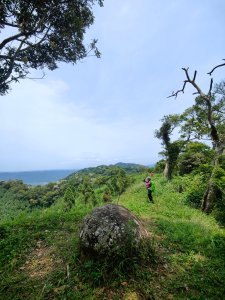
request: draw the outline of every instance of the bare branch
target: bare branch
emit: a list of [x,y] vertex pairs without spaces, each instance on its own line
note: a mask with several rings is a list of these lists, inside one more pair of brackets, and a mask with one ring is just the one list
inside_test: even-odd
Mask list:
[[196,94],[198,94],[202,97],[204,98],[206,96],[202,91],[198,85],[197,85],[195,81],[197,73],[197,71],[194,72],[193,80],[190,79],[189,72],[188,73],[189,68],[182,68],[183,71],[184,69],[185,74],[187,79],[184,82],[183,88],[177,91],[178,92],[173,92],[172,95],[171,95],[168,97],[167,98],[171,97],[175,97],[176,98],[179,93],[182,92],[184,93],[184,88],[185,90],[186,83],[190,83],[196,90],[197,91]]
[[196,76],[197,75],[197,71],[195,69],[193,80],[193,82],[195,82]]
[[213,85],[213,78],[211,78],[209,91],[208,94],[211,98],[211,93]]
[[189,75],[188,70],[190,69],[188,68],[182,68],[182,70],[184,70],[188,81],[191,81]]
[[27,79],[34,80],[38,80],[45,79],[43,78],[47,75],[43,72],[41,77],[35,77],[37,78],[33,77],[26,77]]
[[188,81],[186,80],[185,79],[182,89],[179,90],[175,92],[172,92],[172,94],[166,98],[174,97],[177,98],[177,97],[180,92],[184,93],[184,91],[186,84]]
[[[211,76],[215,69],[216,69],[222,66],[225,66],[225,63],[218,65],[214,67],[211,71],[206,74],[209,74]],[[221,59],[224,60],[225,62],[225,59]]]
[[184,89],[185,89],[187,83],[189,83],[198,91],[194,94],[197,94],[204,95],[201,90],[199,86],[195,83],[196,75],[197,75],[197,71],[194,72],[193,80],[190,79],[189,72],[188,73],[189,69],[190,68],[182,68],[182,69],[185,73],[187,79],[184,82],[182,89],[181,89],[176,92],[172,92],[172,94],[166,98],[174,97],[176,98],[180,92],[184,93]]

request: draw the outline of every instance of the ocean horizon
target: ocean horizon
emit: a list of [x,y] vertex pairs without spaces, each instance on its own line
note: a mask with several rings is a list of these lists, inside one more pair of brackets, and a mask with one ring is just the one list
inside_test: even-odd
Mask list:
[[47,184],[51,182],[55,182],[62,179],[66,177],[74,172],[78,171],[78,169],[64,169],[62,170],[46,170],[28,171],[8,172],[0,172],[0,181],[18,180],[22,180],[25,184],[34,185],[43,185]]

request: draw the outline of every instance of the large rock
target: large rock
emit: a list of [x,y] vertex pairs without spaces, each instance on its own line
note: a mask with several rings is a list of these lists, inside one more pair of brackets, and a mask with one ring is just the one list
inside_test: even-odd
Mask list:
[[113,204],[107,204],[109,205],[94,209],[93,212],[84,219],[80,229],[80,245],[83,254],[90,256],[109,256],[126,255],[138,250],[141,240],[149,235],[140,220],[127,209],[121,206]]

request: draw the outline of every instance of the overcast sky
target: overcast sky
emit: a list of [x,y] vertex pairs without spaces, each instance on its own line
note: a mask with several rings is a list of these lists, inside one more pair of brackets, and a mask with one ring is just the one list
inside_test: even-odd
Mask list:
[[[181,88],[184,77],[181,67],[189,67],[191,71],[198,70],[197,81],[207,93],[210,78],[206,73],[225,58],[225,0],[156,0],[105,0],[104,7],[95,7],[95,23],[86,34],[87,42],[94,38],[98,38],[98,47],[102,54],[101,60],[91,56],[75,66],[62,64],[55,72],[47,71],[44,80],[24,80],[14,85],[7,96],[0,97],[0,171],[13,171],[59,169],[74,169],[105,164],[113,164],[120,161],[148,165],[161,159],[158,153],[162,150],[159,140],[154,137],[154,131],[160,127],[164,115],[182,112],[185,108],[193,104],[192,88],[187,88],[185,95],[180,95],[177,99],[167,98],[171,91]],[[218,82],[225,78],[225,67],[214,72],[214,81]]]

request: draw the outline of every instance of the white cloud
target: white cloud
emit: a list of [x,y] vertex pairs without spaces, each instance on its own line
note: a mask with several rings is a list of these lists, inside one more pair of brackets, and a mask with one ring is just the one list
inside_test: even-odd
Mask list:
[[[2,142],[1,154],[2,160],[0,170],[7,170],[10,165],[10,170],[25,169],[62,168],[84,166],[96,164],[103,162],[113,162],[115,157],[128,160],[132,157],[138,159],[137,151],[141,153],[140,161],[148,162],[151,158],[150,154],[147,155],[143,153],[141,147],[146,145],[149,138],[149,131],[144,123],[135,124],[130,118],[121,118],[119,121],[110,123],[101,121],[99,123],[98,108],[94,110],[87,105],[76,105],[76,101],[69,100],[67,96],[68,87],[63,81],[35,81],[37,82],[28,81],[17,87],[7,96],[1,99],[0,106],[0,116],[2,124],[0,132],[0,138]],[[146,136],[146,140],[142,141],[144,136]]]

